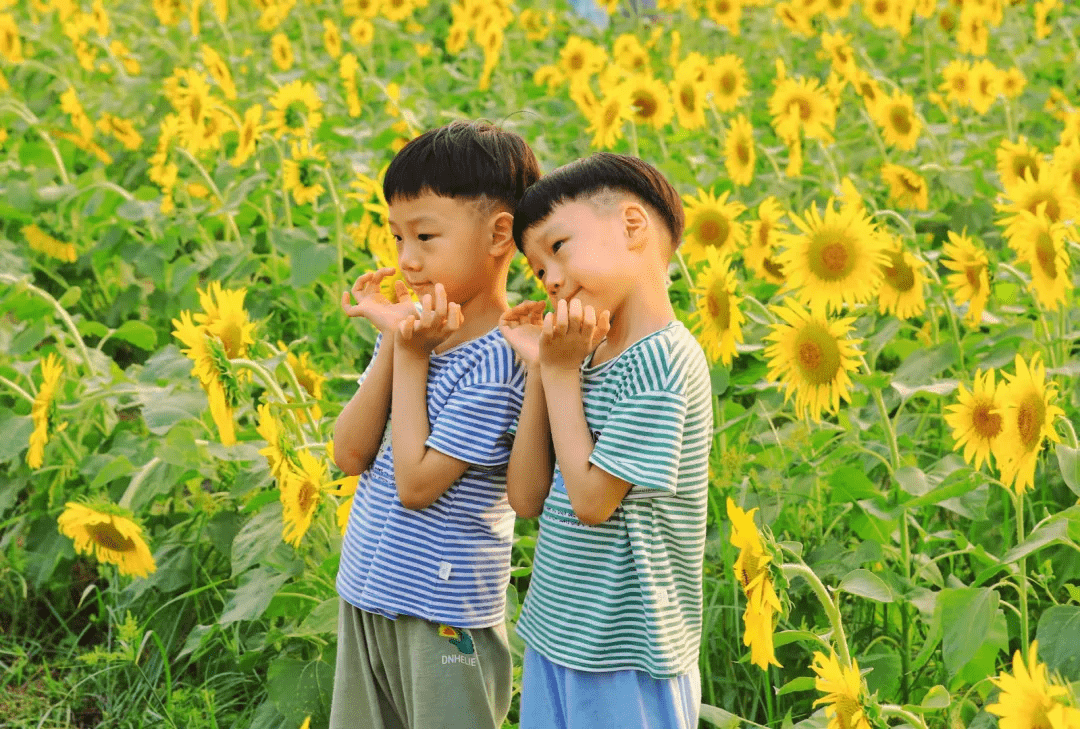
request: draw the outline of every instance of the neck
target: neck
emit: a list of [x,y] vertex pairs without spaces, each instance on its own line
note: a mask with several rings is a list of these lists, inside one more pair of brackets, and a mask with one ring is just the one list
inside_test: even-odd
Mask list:
[[483,289],[464,301],[459,302],[463,319],[462,327],[436,348],[436,352],[441,352],[460,344],[482,336],[498,325],[502,313],[509,309],[506,298],[505,281],[495,281],[491,287]]
[[616,357],[637,341],[663,328],[676,319],[675,313],[670,301],[665,281],[652,281],[633,289],[630,294],[619,308],[611,313],[611,326],[604,344],[599,348],[593,360],[596,364]]

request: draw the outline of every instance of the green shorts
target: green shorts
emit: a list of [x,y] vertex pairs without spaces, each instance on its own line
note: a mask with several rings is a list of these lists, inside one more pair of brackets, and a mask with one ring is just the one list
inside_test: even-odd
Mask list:
[[512,683],[512,663],[505,625],[482,629],[459,629],[404,615],[394,619],[363,611],[341,599],[339,613],[338,644],[330,729],[500,729],[509,709]]

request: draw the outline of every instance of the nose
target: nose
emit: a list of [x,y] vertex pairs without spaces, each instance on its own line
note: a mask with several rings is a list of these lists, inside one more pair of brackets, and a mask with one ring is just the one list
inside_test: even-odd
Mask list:
[[548,270],[544,272],[544,285],[548,295],[552,299],[556,298],[558,291],[562,288],[564,283],[562,274],[555,270]]
[[403,270],[416,271],[420,269],[420,260],[416,246],[410,246],[406,240],[400,246],[398,252],[399,265]]

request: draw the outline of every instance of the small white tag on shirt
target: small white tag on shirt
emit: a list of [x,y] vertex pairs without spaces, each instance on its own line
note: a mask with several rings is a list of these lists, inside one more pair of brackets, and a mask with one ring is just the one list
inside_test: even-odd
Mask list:
[[671,597],[668,589],[662,588],[658,590],[658,602],[660,606],[667,606],[671,601]]
[[438,577],[443,580],[448,580],[450,576],[451,572],[452,566],[449,562],[445,561],[441,561],[439,564]]

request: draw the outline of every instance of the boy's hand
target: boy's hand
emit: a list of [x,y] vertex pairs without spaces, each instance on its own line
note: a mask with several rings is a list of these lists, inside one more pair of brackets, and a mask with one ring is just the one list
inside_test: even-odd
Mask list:
[[583,306],[579,300],[573,299],[568,306],[565,300],[558,300],[555,312],[547,314],[544,319],[539,345],[540,363],[544,368],[578,370],[587,355],[595,349],[610,329],[610,312],[605,310],[598,315],[591,305]]
[[448,303],[443,285],[436,282],[434,300],[431,294],[424,294],[422,301],[422,309],[419,315],[414,313],[402,320],[398,326],[395,345],[428,356],[436,347],[447,339],[460,328],[463,322],[463,315],[458,304],[452,302]]
[[543,323],[544,301],[526,301],[501,314],[499,325],[500,331],[526,366],[530,368],[539,364],[540,355],[539,346]]
[[[384,268],[368,272],[357,278],[350,292],[343,292],[341,302],[342,308],[349,317],[365,317],[384,334],[392,335],[396,327],[407,317],[415,312],[415,307],[404,281],[399,280],[395,281],[395,291],[399,300],[396,304],[391,302],[381,293],[380,286],[382,280],[396,272],[396,268]],[[355,301],[355,305],[350,305],[350,293]]]

